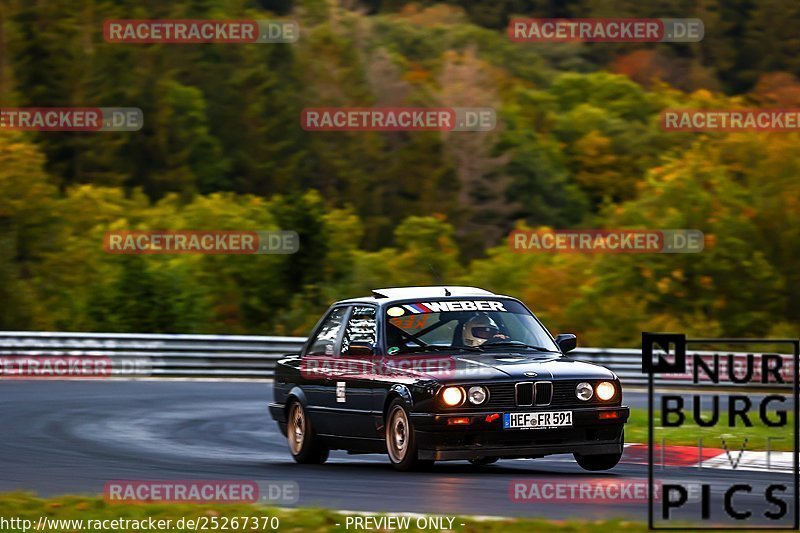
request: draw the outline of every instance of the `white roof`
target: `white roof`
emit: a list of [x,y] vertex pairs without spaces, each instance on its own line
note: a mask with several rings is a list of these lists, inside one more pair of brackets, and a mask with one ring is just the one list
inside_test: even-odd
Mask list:
[[372,292],[375,298],[389,298],[393,299],[414,298],[424,298],[454,296],[480,296],[495,295],[492,293],[480,288],[464,286],[422,286],[420,287],[405,287],[374,289]]

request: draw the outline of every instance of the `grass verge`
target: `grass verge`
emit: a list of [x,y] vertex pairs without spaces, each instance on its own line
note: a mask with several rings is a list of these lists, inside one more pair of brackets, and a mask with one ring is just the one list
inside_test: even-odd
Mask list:
[[[660,427],[661,421],[657,414],[654,423],[654,440],[657,445],[664,437],[666,445],[676,445],[697,446],[699,437],[703,437],[703,446],[707,448],[723,448],[722,438],[724,438],[728,448],[734,453],[741,449],[745,436],[748,440],[746,449],[750,451],[767,450],[767,438],[771,437],[770,450],[775,451],[793,451],[793,416],[789,413],[786,426],[780,427],[768,427],[759,419],[757,405],[755,411],[749,414],[754,427],[727,428],[727,412],[721,413],[720,426],[705,428],[698,427],[691,421],[687,421],[685,426],[670,428]],[[631,409],[631,416],[625,427],[626,442],[635,443],[646,443],[648,439],[648,414],[646,409]],[[774,419],[774,415],[769,416]]]
[[[109,532],[116,533],[172,531],[310,532],[315,533],[365,531],[380,532],[393,530],[379,527],[362,528],[346,527],[346,519],[355,515],[317,508],[281,509],[248,504],[230,505],[162,504],[108,504],[101,497],[67,496],[45,499],[26,493],[0,493],[0,528],[3,533],[54,533]],[[622,520],[570,520],[562,521],[525,518],[511,519],[482,519],[449,516],[454,519],[451,531],[458,533],[507,533],[549,532],[596,533],[600,531],[631,533],[643,533],[648,531],[646,523]],[[211,523],[214,519],[221,523],[239,518],[240,522],[235,529],[230,521],[227,529],[174,527],[180,521],[204,519]],[[115,526],[112,521],[121,519],[145,521],[171,520],[172,527],[157,529],[150,527]],[[444,531],[436,527],[418,528],[415,520],[424,515],[411,515],[408,529],[397,529],[393,531],[434,533]],[[3,520],[29,520],[30,528],[10,527]],[[50,520],[42,529],[35,529],[41,516]],[[245,518],[260,522],[257,526],[241,525]],[[401,515],[376,513],[368,515],[376,518]],[[265,517],[277,519],[278,523],[261,524]],[[105,521],[106,525],[100,528],[88,521]],[[54,521],[73,521],[57,525]],[[730,533],[744,531],[737,528]],[[442,515],[426,515],[434,518]]]
[[[210,528],[214,518],[219,525],[229,520],[227,531],[332,532],[346,532],[346,515],[325,509],[278,509],[245,504],[229,505],[157,504],[110,504],[98,497],[66,496],[49,499],[42,499],[26,493],[0,494],[0,522],[14,518],[30,521],[31,529],[26,530],[4,524],[0,528],[4,532],[70,533],[84,531],[124,532],[139,531],[195,531],[194,527],[176,528],[179,519],[207,521],[210,527],[204,531],[216,531]],[[646,524],[627,521],[555,521],[532,519],[515,519],[479,520],[457,516],[453,523],[453,531],[466,533],[481,532],[537,532],[560,531],[595,533],[600,531],[647,532]],[[110,521],[105,528],[90,528],[89,520],[170,520],[173,526],[166,529],[155,530],[144,527],[115,527]],[[436,528],[421,529],[416,527],[416,517],[411,517],[407,531],[440,531]],[[41,516],[50,519],[49,527],[36,531]],[[80,528],[75,522],[58,524],[52,520],[83,520]],[[278,524],[273,520],[264,522],[264,517],[277,517]],[[239,518],[238,527],[232,528],[233,518]],[[243,528],[244,518],[250,520]],[[381,531],[374,528],[363,531]],[[351,524],[349,531],[356,530]]]

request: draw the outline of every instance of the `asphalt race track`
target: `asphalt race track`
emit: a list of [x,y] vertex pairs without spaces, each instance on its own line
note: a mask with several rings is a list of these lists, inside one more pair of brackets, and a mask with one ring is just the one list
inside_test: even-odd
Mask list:
[[[115,381],[5,381],[0,382],[0,491],[26,490],[46,496],[68,493],[101,494],[107,480],[173,480],[206,479],[291,480],[300,484],[300,506],[321,506],[346,510],[567,518],[625,517],[646,520],[646,504],[609,502],[555,504],[511,501],[508,490],[513,480],[559,479],[565,481],[647,481],[646,465],[621,464],[608,473],[586,473],[566,455],[546,459],[504,461],[479,469],[465,462],[438,463],[431,472],[396,473],[384,456],[333,453],[327,465],[299,466],[290,459],[286,443],[267,413],[267,403],[271,397],[271,383],[257,382]],[[685,468],[685,480],[710,482],[713,491],[745,479],[754,484],[782,478],[791,487],[791,476],[764,472],[738,472]],[[625,404],[644,407],[644,394],[627,392]],[[742,495],[739,501],[746,503],[749,497]]]

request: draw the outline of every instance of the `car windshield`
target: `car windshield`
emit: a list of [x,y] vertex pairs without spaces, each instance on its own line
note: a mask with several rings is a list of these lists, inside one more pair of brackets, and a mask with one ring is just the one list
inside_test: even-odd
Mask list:
[[414,301],[387,306],[385,322],[388,355],[426,351],[456,350],[467,351],[490,351],[497,350],[558,352],[557,347],[548,333],[523,305],[513,300],[498,299],[468,300]]

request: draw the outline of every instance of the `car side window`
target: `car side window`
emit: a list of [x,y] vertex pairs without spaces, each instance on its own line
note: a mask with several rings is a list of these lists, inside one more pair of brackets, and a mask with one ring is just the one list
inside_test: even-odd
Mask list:
[[319,330],[309,348],[307,355],[333,355],[336,343],[347,307],[337,307],[328,316]]
[[342,343],[342,354],[347,354],[351,343],[356,342],[364,342],[376,345],[377,335],[376,308],[371,306],[355,306],[348,321],[344,337]]

